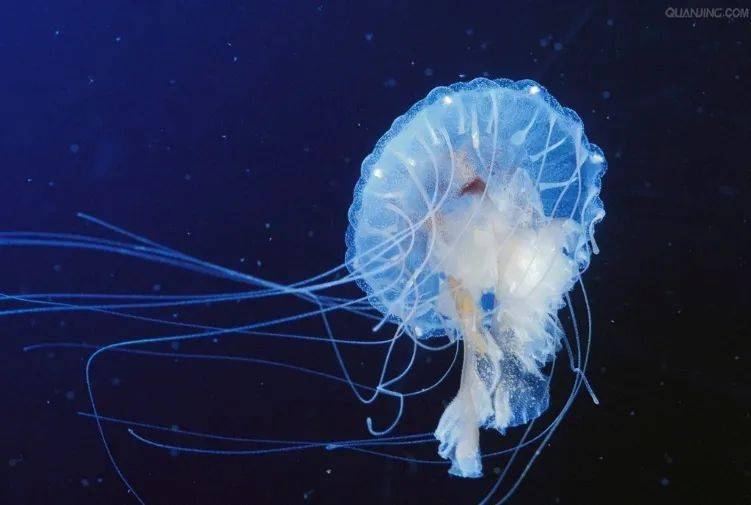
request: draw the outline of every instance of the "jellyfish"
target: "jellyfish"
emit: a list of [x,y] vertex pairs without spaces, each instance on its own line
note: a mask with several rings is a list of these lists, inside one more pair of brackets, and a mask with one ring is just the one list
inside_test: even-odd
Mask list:
[[[95,313],[176,332],[116,340],[105,345],[76,342],[45,342],[29,345],[27,351],[62,347],[90,350],[84,373],[90,408],[83,416],[93,419],[108,458],[122,483],[138,502],[145,503],[110,448],[105,425],[125,426],[135,441],[157,449],[197,454],[254,456],[315,449],[353,450],[414,463],[445,464],[454,477],[480,478],[484,458],[509,455],[508,465],[481,503],[485,503],[494,495],[520,448],[549,440],[582,385],[597,402],[585,374],[592,325],[589,320],[584,349],[569,294],[578,283],[589,308],[582,277],[597,249],[593,228],[604,216],[599,184],[607,166],[602,151],[587,140],[581,121],[574,111],[562,107],[543,87],[531,80],[482,79],[436,88],[396,121],[364,160],[349,212],[344,262],[309,278],[287,283],[277,282],[202,260],[81,212],[78,216],[116,238],[66,233],[0,232],[0,246],[91,251],[129,258],[242,285],[243,290],[205,294],[88,293],[74,286],[70,292],[3,293],[3,300],[15,306],[0,310],[0,316],[66,312]],[[383,396],[396,400],[398,407],[392,420],[381,425],[366,417],[369,438],[305,440],[229,437],[119,418],[101,411],[97,398],[95,364],[106,353],[235,362],[277,367],[344,385],[365,405]],[[338,374],[265,358],[166,351],[148,348],[231,335],[330,345],[339,368]],[[145,312],[240,302],[260,303],[279,298],[293,299],[309,308],[225,326],[149,314]],[[439,418],[424,420],[435,427],[426,433],[395,434],[408,399],[431,392],[450,378],[454,363],[461,364],[458,391]],[[549,408],[551,380],[557,352],[564,348],[576,380],[559,413],[536,435],[530,434],[534,422]],[[412,369],[417,352],[441,352],[454,350],[451,365],[422,387],[411,390],[399,385]],[[342,350],[343,346],[386,348],[375,385],[355,381]],[[373,333],[387,332],[387,338],[350,338],[338,335],[331,318],[341,312],[367,321]],[[480,429],[492,429],[503,435],[520,425],[528,426],[515,446],[493,453],[480,448]],[[390,449],[438,442],[436,461],[393,455]],[[323,336],[287,332],[286,324],[315,319],[322,322]],[[412,346],[406,363],[394,365],[395,347],[405,340]],[[570,343],[558,311],[568,306],[574,333]],[[347,285],[358,285],[363,294],[347,297],[332,291]],[[509,497],[538,455],[538,450],[503,499]],[[167,431],[171,437],[186,436],[183,444],[158,439]],[[242,445],[237,449],[226,449],[231,442]],[[221,449],[205,446],[222,441]]]
[[451,461],[450,473],[461,477],[479,477],[482,473],[479,428],[491,428],[503,433],[510,427],[528,423],[546,410],[549,401],[548,382],[542,370],[561,346],[562,331],[556,316],[567,294],[589,263],[591,252],[598,253],[592,230],[605,215],[599,195],[605,163],[601,150],[587,140],[579,116],[563,107],[536,82],[480,79],[436,89],[397,120],[364,162],[349,215],[347,263],[373,306],[415,339],[426,340],[438,335],[463,342],[463,363],[458,393],[446,408],[435,430],[440,456]]

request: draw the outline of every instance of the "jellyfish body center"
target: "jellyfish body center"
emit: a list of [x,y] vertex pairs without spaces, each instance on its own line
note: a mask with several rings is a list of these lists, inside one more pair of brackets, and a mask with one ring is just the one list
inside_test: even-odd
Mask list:
[[554,317],[577,273],[577,264],[566,252],[567,247],[576,241],[577,224],[569,219],[544,219],[538,191],[522,171],[516,171],[502,186],[486,189],[483,182],[472,183],[472,187],[483,189],[467,192],[437,217],[437,245],[435,253],[435,268],[444,274],[439,293],[438,308],[463,344],[463,366],[458,394],[447,407],[438,425],[436,435],[441,443],[439,454],[452,461],[451,474],[476,478],[482,474],[479,443],[479,427],[489,427],[504,432],[508,427],[525,423],[539,415],[548,406],[547,386],[540,370],[557,349],[561,334]]

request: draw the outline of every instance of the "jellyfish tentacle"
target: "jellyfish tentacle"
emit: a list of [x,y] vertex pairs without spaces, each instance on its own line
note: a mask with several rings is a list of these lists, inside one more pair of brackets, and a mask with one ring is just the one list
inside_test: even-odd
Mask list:
[[380,391],[387,395],[396,397],[399,402],[399,406],[398,411],[393,420],[384,430],[377,430],[373,428],[373,422],[371,417],[366,417],[366,426],[371,435],[376,436],[382,436],[391,432],[398,424],[404,412],[404,395],[386,389],[379,388]]

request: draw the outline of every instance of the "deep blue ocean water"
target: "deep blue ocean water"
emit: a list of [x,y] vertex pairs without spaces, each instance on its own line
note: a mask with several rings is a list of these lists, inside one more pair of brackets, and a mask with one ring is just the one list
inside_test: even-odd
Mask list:
[[[748,256],[751,20],[666,17],[667,4],[603,2],[413,2],[47,1],[5,2],[0,19],[0,228],[4,231],[75,233],[115,239],[119,236],[75,216],[81,211],[200,259],[286,284],[307,277],[342,262],[348,209],[361,162],[395,118],[435,87],[480,76],[535,79],[582,117],[589,137],[603,149],[610,165],[601,192],[608,215],[597,231],[600,249],[586,275],[595,331],[588,377],[602,403],[597,407],[583,393],[510,502],[524,504],[751,503]],[[180,333],[175,329],[89,311],[5,315],[0,326],[3,398],[0,426],[0,504],[136,504],[109,462],[93,421],[83,376],[89,348],[22,349],[30,344],[72,342],[97,346],[128,339]],[[393,418],[396,401],[385,399],[363,408],[344,386],[261,365],[107,353],[93,367],[93,381],[101,414],[187,430],[248,437],[307,439],[367,438],[366,416],[382,427]],[[370,503],[477,503],[492,485],[503,460],[486,462],[483,480],[460,480],[447,475],[445,466],[416,465],[349,451],[316,449],[266,456],[205,456],[158,449],[138,441],[121,425],[105,425],[116,461],[146,504]],[[54,248],[1,247],[0,292],[6,295],[61,292],[180,294],[238,292],[242,285],[118,255]],[[280,360],[336,373],[330,347],[225,334],[219,338],[143,348],[166,353],[208,353]],[[237,303],[136,313],[226,327],[303,309],[304,303],[274,299],[263,304]],[[432,432],[459,379],[457,370],[433,395],[408,403],[398,433]],[[246,447],[143,430],[140,434],[167,444],[232,450]],[[379,356],[365,349],[347,351],[357,378],[374,381]],[[417,387],[451,361],[448,354],[420,362],[410,384]],[[401,456],[435,458],[435,444],[393,449]],[[553,382],[552,404],[566,395],[572,377],[563,373]],[[343,317],[344,336],[367,334],[370,324]],[[318,322],[289,329],[317,335],[323,330]],[[489,433],[487,443],[496,449],[509,442]],[[9,300],[2,310],[30,306]]]

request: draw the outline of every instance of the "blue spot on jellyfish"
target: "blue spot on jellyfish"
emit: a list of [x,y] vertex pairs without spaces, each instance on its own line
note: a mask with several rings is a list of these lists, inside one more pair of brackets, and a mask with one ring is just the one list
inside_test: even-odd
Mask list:
[[[395,122],[364,161],[348,216],[345,262],[325,272],[291,284],[281,284],[200,260],[84,214],[80,217],[118,235],[117,239],[54,233],[7,232],[0,235],[0,245],[93,250],[169,266],[192,273],[236,282],[249,288],[239,292],[204,295],[62,293],[3,296],[31,307],[4,311],[3,315],[63,311],[93,312],[152,324],[179,327],[183,333],[118,341],[107,345],[44,343],[29,346],[27,350],[66,346],[93,350],[84,366],[91,412],[82,414],[93,419],[112,465],[125,486],[140,503],[146,503],[115,459],[104,426],[109,423],[128,426],[128,433],[140,442],[159,449],[204,454],[258,455],[314,449],[355,450],[409,462],[446,464],[451,475],[475,479],[483,474],[483,459],[506,455],[507,463],[480,503],[502,503],[510,497],[564,417],[582,386],[598,402],[585,376],[592,329],[582,276],[597,250],[593,228],[605,215],[599,194],[606,163],[602,151],[587,140],[581,119],[533,81],[477,79],[434,89]],[[275,440],[218,436],[112,417],[98,409],[93,369],[98,358],[108,352],[230,361],[277,367],[345,385],[366,405],[383,396],[397,401],[395,418],[384,423],[365,418],[370,437],[354,440]],[[341,373],[336,374],[267,359],[179,353],[177,343],[232,334],[320,343],[331,346]],[[308,305],[310,309],[227,328],[142,315],[144,309],[265,300],[288,296]],[[438,419],[425,419],[431,432],[394,435],[410,398],[430,392],[449,379],[454,365],[461,366],[458,389]],[[550,406],[550,386],[558,352],[563,349],[574,378],[570,392],[547,426],[534,433],[533,424]],[[417,352],[454,352],[450,366],[428,385],[410,391],[401,382],[412,370]],[[343,351],[344,346],[386,348],[376,384],[355,382]],[[365,319],[375,332],[389,331],[386,339],[353,339],[337,336],[330,318],[339,311]],[[517,443],[499,452],[482,451],[480,430],[493,430],[503,437],[518,426],[526,426]],[[439,459],[426,461],[390,453],[387,448],[437,442]],[[536,445],[537,449],[501,498],[495,498],[521,448]],[[244,444],[242,450],[216,449],[160,441],[159,433],[215,442]],[[304,319],[319,319],[326,333],[321,337],[274,330]],[[580,328],[569,294],[579,286],[587,315],[586,331]],[[346,284],[358,284],[364,296],[338,297],[330,291]],[[394,364],[397,343],[407,340],[411,356],[399,366]],[[565,331],[560,312],[567,307],[571,331]],[[148,349],[155,344],[170,344],[175,352]]]

